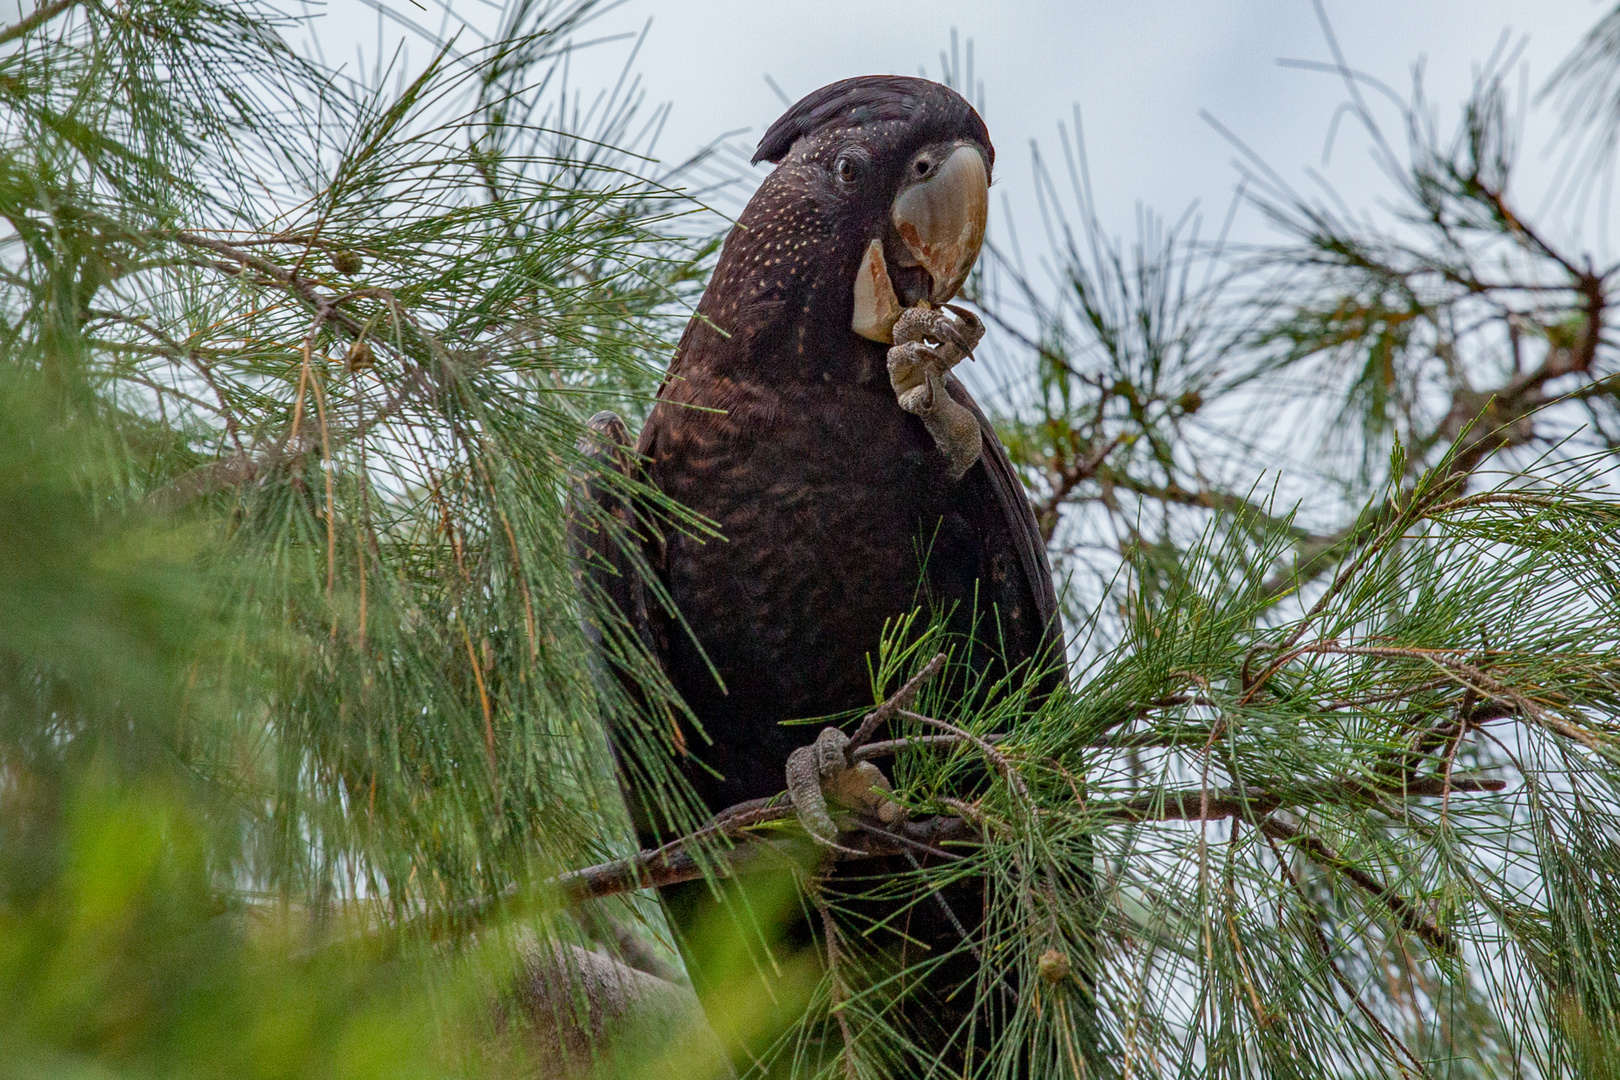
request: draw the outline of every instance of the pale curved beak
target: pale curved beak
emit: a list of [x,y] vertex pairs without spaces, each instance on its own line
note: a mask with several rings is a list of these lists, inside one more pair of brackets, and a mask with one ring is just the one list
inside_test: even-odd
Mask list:
[[904,191],[894,202],[893,221],[905,245],[931,277],[933,284],[929,299],[937,306],[951,300],[962,287],[978,256],[984,240],[988,209],[988,177],[983,157],[974,146],[962,145],[955,148],[932,176]]
[[881,241],[874,239],[868,245],[854,283],[854,301],[851,329],[861,337],[884,343],[892,343],[892,331],[902,309],[889,275]]

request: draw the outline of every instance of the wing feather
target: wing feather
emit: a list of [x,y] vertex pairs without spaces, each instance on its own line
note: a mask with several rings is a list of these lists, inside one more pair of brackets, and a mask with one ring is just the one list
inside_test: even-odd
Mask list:
[[638,470],[628,429],[620,417],[609,410],[592,415],[577,449],[588,464],[582,475],[576,476],[568,513],[568,535],[577,583],[589,606],[584,618],[587,634],[598,648],[608,647],[615,628],[608,624],[616,620],[621,628],[629,631],[651,656],[653,644],[644,581],[626,545],[633,543],[635,521],[624,481],[634,481]]
[[1024,586],[1042,627],[1040,651],[1057,673],[1052,683],[1066,681],[1065,648],[1061,621],[1050,564],[1031,504],[991,423],[961,381],[952,376],[945,384],[953,399],[970,410],[979,423],[983,441],[981,460],[985,475],[1021,568]]

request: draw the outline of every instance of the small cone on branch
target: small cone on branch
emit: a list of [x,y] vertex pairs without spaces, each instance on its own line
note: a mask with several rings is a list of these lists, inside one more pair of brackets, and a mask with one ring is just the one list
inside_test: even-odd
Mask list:
[[1037,964],[1040,976],[1048,985],[1055,985],[1070,975],[1070,961],[1066,953],[1050,947],[1038,959]]

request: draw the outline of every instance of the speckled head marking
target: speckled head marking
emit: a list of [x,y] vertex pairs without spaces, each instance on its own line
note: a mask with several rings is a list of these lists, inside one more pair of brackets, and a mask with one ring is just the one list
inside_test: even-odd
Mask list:
[[[712,342],[711,359],[764,366],[785,374],[799,356],[816,367],[840,366],[870,352],[862,338],[885,342],[891,324],[858,334],[851,328],[856,286],[863,264],[878,291],[886,278],[900,308],[928,299],[938,302],[960,285],[942,257],[897,225],[896,206],[913,207],[928,200],[915,193],[938,175],[966,164],[981,188],[987,185],[995,154],[982,119],[965,99],[948,87],[915,77],[867,76],[840,81],[809,94],[770,126],[753,159],[775,163],[729,237],[699,312],[732,335],[725,346]],[[883,273],[873,275],[874,257]]]

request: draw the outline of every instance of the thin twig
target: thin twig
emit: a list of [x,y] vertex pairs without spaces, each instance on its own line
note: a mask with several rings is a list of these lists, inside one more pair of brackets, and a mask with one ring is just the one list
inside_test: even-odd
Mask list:
[[[852,761],[859,762],[887,756],[897,753],[904,749],[937,746],[953,747],[962,745],[970,740],[958,735],[926,735],[905,737],[866,744],[851,755]],[[990,735],[983,738],[993,743],[1005,737],[1001,735]]]
[[897,711],[906,706],[926,682],[930,680],[942,670],[946,661],[945,653],[938,653],[932,659],[897,691],[865,717],[848,744],[847,752],[853,753],[869,740],[880,725],[892,717]]
[[1487,778],[1454,778],[1449,785],[1437,777],[1415,779],[1398,786],[1381,787],[1367,782],[1335,781],[1284,789],[1267,789],[1258,787],[1207,789],[1200,787],[1157,792],[1115,801],[1094,801],[1088,810],[1107,820],[1129,822],[1213,820],[1237,816],[1256,820],[1277,810],[1309,805],[1334,804],[1362,805],[1372,801],[1373,794],[1412,798],[1438,798],[1450,791],[1461,793],[1494,793],[1506,789],[1507,781]]
[[1355,865],[1319,839],[1273,817],[1269,817],[1259,822],[1259,827],[1270,836],[1292,844],[1313,861],[1336,871],[1382,903],[1405,929],[1416,935],[1432,948],[1450,955],[1455,955],[1458,947],[1450,934],[1423,916],[1409,900],[1366,871]]
[[26,17],[0,31],[0,46],[23,36],[47,22],[76,4],[79,0],[54,0],[49,4],[40,6]]
[[901,709],[898,714],[911,720],[937,727],[967,741],[979,749],[986,759],[1002,773],[1017,793],[1027,802],[1029,797],[1027,786],[1009,760],[995,748],[988,739],[971,733],[950,723],[907,710]]
[[[1406,1075],[1405,1067],[1400,1063],[1396,1053],[1397,1047],[1421,1072],[1426,1074],[1422,1062],[1370,1009],[1333,959],[1331,946],[1321,928],[1315,920],[1307,916],[1311,939],[1323,962],[1346,994],[1383,1039],[1398,1067]],[[1317,907],[1307,896],[1276,843],[1272,835],[1266,833],[1266,841],[1277,860],[1281,872],[1308,912]]]
[[[728,877],[748,865],[762,845],[746,832],[749,827],[793,818],[792,806],[764,806],[743,814],[727,816],[720,826],[711,826],[655,850],[562,875],[552,882],[568,902],[684,882],[704,877],[706,865],[710,873]],[[973,839],[978,831],[968,823],[953,817],[936,817],[920,822],[901,821],[887,827],[865,823],[862,829],[840,836],[841,845],[854,854],[831,853],[836,861],[899,854],[920,846],[931,855],[940,855],[941,845]],[[709,853],[706,862],[695,857],[689,849],[706,835],[744,841],[731,849]]]
[[838,932],[830,908],[816,890],[812,895],[812,902],[817,909],[822,923],[831,988],[830,1011],[836,1019],[843,1041],[840,1058],[846,1080],[854,1080],[858,1075],[854,1061],[854,1039],[843,1010],[847,997],[840,967],[841,952],[838,941]]

